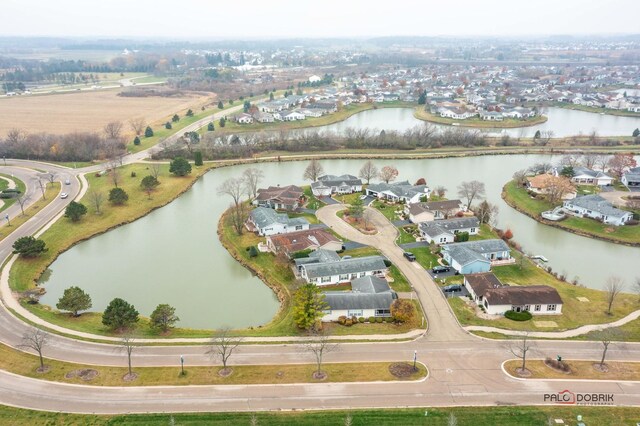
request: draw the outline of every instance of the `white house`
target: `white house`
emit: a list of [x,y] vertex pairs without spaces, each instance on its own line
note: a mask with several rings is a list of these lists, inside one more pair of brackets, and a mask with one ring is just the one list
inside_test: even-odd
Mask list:
[[261,123],[273,123],[275,120],[273,114],[265,112],[256,112],[253,116],[255,120]]
[[278,213],[271,208],[265,207],[258,207],[250,212],[247,222],[247,228],[251,231],[257,232],[260,236],[267,236],[305,230],[308,230],[310,226],[309,222],[303,218],[289,218],[286,213]]
[[253,118],[251,115],[246,113],[242,113],[236,117],[236,122],[240,124],[249,124],[253,123]]
[[461,274],[465,274],[483,272],[488,272],[492,266],[515,263],[515,259],[510,256],[510,250],[507,244],[503,240],[497,239],[453,243],[442,246],[441,252],[445,261]]
[[534,315],[558,315],[562,313],[563,302],[557,291],[552,287],[544,285],[532,285],[530,286],[505,286],[498,288],[493,288],[486,291],[483,296],[483,300],[482,304],[488,314],[495,315],[501,315],[510,310],[517,312],[527,311]]
[[402,182],[370,184],[366,189],[366,195],[370,195],[382,199],[388,200],[394,202],[403,202],[409,204],[420,202],[422,198],[429,198],[431,193],[430,188],[426,185],[412,185],[407,181]]
[[625,186],[630,187],[636,187],[640,186],[640,167],[636,167],[631,169],[623,174],[621,181]]
[[308,258],[295,259],[297,274],[308,283],[313,283],[319,286],[324,286],[350,282],[354,279],[372,275],[383,276],[387,268],[383,257],[379,256],[372,256],[357,258],[341,258],[334,252],[320,249],[310,254]]
[[324,311],[323,322],[336,321],[342,316],[349,317],[362,317],[366,318],[373,317],[388,317],[391,315],[390,310],[391,303],[398,298],[397,294],[391,289],[385,279],[374,276],[365,276],[367,277],[358,278],[351,281],[352,291],[328,291],[324,292],[325,300],[329,307]]
[[616,208],[602,197],[598,195],[593,194],[581,196],[571,200],[567,200],[563,202],[563,206],[564,210],[577,215],[584,216],[599,220],[606,224],[617,226],[621,226],[634,218],[632,212],[621,210]]
[[280,115],[282,121],[297,121],[306,119],[305,115],[295,111],[288,111],[286,112],[281,112]]
[[466,232],[470,235],[477,235],[479,231],[480,225],[479,221],[477,217],[465,217],[461,218],[458,218],[434,221],[420,223],[419,228],[420,233],[423,239],[429,243],[444,244],[454,242],[456,234]]
[[612,185],[614,178],[605,174],[605,173],[599,171],[595,171],[587,168],[581,167],[576,167],[572,170],[574,171],[574,175],[570,180],[576,184],[585,184],[590,185],[607,186]]
[[405,207],[404,211],[408,218],[413,223],[420,223],[429,221],[445,219],[455,217],[460,212],[467,212],[466,205],[459,200],[445,200],[443,201],[437,201],[409,204]]
[[311,186],[312,193],[316,196],[323,196],[325,197],[335,193],[340,194],[349,194],[362,191],[362,180],[355,176],[348,174],[344,174],[339,176],[333,175],[328,175],[320,176],[317,181],[312,183]]

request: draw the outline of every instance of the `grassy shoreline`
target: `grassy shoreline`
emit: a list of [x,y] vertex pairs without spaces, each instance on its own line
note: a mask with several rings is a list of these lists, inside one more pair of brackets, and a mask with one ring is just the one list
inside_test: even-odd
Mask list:
[[420,107],[417,107],[414,113],[414,117],[421,120],[434,123],[446,125],[456,125],[460,127],[471,128],[484,128],[493,129],[514,128],[529,127],[544,123],[549,119],[545,115],[539,115],[529,119],[520,120],[518,119],[506,119],[502,121],[487,121],[477,118],[473,118],[462,120],[457,120],[438,116],[430,113]]
[[544,200],[532,199],[524,188],[518,187],[514,181],[510,181],[503,187],[502,198],[509,206],[522,213],[543,224],[564,230],[579,235],[602,240],[609,242],[631,246],[640,246],[640,226],[611,226],[586,218],[579,218],[570,216],[561,221],[555,222],[546,220],[539,215],[544,211],[551,210],[554,206]]
[[578,105],[570,103],[560,102],[553,102],[550,106],[566,109],[575,110],[586,112],[602,114],[607,115],[627,117],[640,117],[640,113],[636,113],[631,111],[618,110],[605,108],[584,106],[585,105]]

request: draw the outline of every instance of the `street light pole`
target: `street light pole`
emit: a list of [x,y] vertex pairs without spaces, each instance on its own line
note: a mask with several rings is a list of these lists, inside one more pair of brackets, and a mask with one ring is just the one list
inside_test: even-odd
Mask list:
[[184,370],[184,356],[182,355],[180,355],[181,371],[181,376],[183,376],[185,375]]
[[413,368],[415,372],[417,370],[416,366],[417,356],[417,350],[414,350],[414,353]]
[[5,215],[5,220],[7,221],[8,225],[9,228],[11,226],[10,219],[8,214]]

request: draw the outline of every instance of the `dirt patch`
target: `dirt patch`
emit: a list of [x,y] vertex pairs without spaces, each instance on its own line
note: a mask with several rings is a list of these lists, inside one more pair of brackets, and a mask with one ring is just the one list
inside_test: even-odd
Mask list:
[[91,381],[99,375],[99,371],[92,369],[82,369],[78,370],[73,370],[65,374],[65,378],[70,379],[75,378],[79,378],[84,381]]
[[607,365],[607,364],[594,363],[592,366],[594,370],[599,371],[597,372],[605,373],[609,372],[609,368]]
[[233,369],[229,367],[227,367],[219,370],[217,374],[222,377],[226,377],[230,376],[233,372]]
[[317,380],[324,380],[329,376],[323,371],[315,371],[312,375],[313,378]]
[[410,377],[418,371],[410,364],[406,363],[394,363],[389,366],[389,371],[394,377],[401,378],[405,378]]
[[282,371],[278,371],[276,374],[276,378],[280,379],[284,377],[285,373]]
[[45,365],[42,367],[38,367],[36,370],[37,373],[44,374],[49,372],[51,368],[49,365]]
[[138,378],[138,374],[134,372],[130,374],[128,373],[123,376],[123,381],[127,382],[131,382],[137,379]]
[[523,369],[519,367],[515,369],[515,373],[520,377],[529,377],[532,375],[531,371],[527,369]]
[[359,231],[365,234],[370,235],[376,234],[378,232],[376,228],[371,224],[365,224],[363,220],[354,218],[345,213],[342,219],[348,223]]
[[612,233],[615,232],[615,229],[610,227],[606,227],[608,228],[604,228],[604,232],[608,233]]
[[544,365],[553,370],[562,373],[567,374],[571,374],[572,372],[571,367],[566,363],[562,361],[558,361],[553,359],[547,359],[544,361]]

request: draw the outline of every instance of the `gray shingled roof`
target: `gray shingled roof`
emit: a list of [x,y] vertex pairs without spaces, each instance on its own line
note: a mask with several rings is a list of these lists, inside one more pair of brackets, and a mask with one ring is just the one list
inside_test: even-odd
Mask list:
[[593,194],[576,197],[575,199],[566,201],[564,205],[572,205],[576,206],[601,213],[603,215],[617,217],[622,217],[631,213],[630,212],[621,210],[612,206],[609,202],[599,195]]
[[575,176],[580,175],[585,175],[589,176],[593,178],[598,178],[605,177],[610,178],[610,176],[609,176],[604,173],[600,171],[597,171],[583,167],[574,167],[574,174]]
[[367,293],[380,293],[391,290],[386,280],[375,276],[366,276],[364,277],[358,278],[351,281],[352,292]]
[[442,251],[446,252],[462,266],[470,263],[474,261],[479,261],[490,262],[482,254],[504,251],[508,251],[509,249],[508,245],[502,240],[498,239],[491,239],[487,240],[482,240],[448,244],[442,247]]
[[420,230],[424,233],[432,237],[448,233],[452,234],[461,229],[476,228],[480,228],[479,220],[475,217],[466,217],[464,218],[458,218],[428,222],[424,222],[419,225]]
[[428,189],[428,185],[411,185],[408,181],[399,182],[390,184],[382,182],[377,184],[372,184],[368,186],[368,189],[377,193],[386,191],[390,192],[398,197],[404,197],[411,198],[417,194],[426,194],[425,190]]
[[278,213],[273,209],[262,207],[257,207],[256,209],[252,210],[250,214],[253,221],[260,229],[278,223],[293,227],[300,225],[309,225],[309,222],[304,218],[289,218],[286,213]]
[[325,175],[318,178],[318,181],[322,183],[327,186],[340,186],[344,184],[351,186],[358,185],[362,185],[362,180],[355,176],[348,174],[344,174],[339,176],[333,175]]
[[389,310],[392,302],[397,299],[397,295],[395,292],[391,291],[380,293],[367,293],[347,292],[332,291],[328,292],[324,292],[326,302],[332,310],[340,310],[375,309],[382,309]]
[[342,259],[338,261],[319,263],[312,263],[304,266],[308,278],[312,279],[322,277],[371,271],[378,270],[384,270],[387,268],[384,262],[384,258],[380,256],[370,256],[358,258]]
[[340,256],[334,251],[323,249],[319,249],[309,254],[308,258],[303,258],[295,259],[296,266],[318,263],[335,262],[340,261]]

